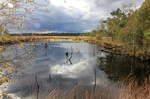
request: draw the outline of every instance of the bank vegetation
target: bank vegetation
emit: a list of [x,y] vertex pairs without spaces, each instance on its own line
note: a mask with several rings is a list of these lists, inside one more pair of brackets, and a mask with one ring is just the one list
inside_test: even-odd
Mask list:
[[127,6],[128,7],[119,8],[111,12],[111,17],[109,17],[106,19],[101,21],[99,25],[98,29],[92,31],[89,35],[96,38],[95,41],[98,44],[103,44],[107,47],[111,49],[113,49],[115,46],[117,51],[118,50],[120,54],[126,53],[127,55],[136,56],[144,60],[149,60],[150,58],[150,12],[150,0],[145,0],[141,7],[137,9],[138,8],[133,9],[133,7]]

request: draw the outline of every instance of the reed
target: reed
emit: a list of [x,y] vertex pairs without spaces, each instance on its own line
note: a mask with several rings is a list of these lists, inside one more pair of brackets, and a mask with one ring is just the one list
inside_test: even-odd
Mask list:
[[122,85],[120,89],[121,89],[119,95],[119,99],[150,99],[150,78],[148,79],[147,79],[141,84],[138,83],[133,80],[134,81],[130,81],[130,83],[123,85],[125,86]]
[[87,89],[86,89],[81,86],[78,86],[80,85],[74,87],[66,92],[64,92],[58,89],[54,89],[54,90],[50,92],[49,96],[46,97],[46,99],[150,99],[150,80],[145,80],[145,82],[142,82],[144,83],[139,85],[139,84],[133,80],[134,81],[129,82],[125,84],[120,84],[122,85],[118,86],[118,91],[115,92],[114,93],[112,89],[107,86],[103,87],[97,87],[96,90],[92,90],[95,88]]

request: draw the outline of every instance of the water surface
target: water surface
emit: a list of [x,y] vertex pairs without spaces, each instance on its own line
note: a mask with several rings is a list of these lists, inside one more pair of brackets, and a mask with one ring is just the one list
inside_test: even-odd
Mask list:
[[38,97],[43,97],[47,96],[50,92],[52,90],[56,88],[58,88],[65,91],[66,90],[75,86],[79,84],[84,86],[88,88],[88,87],[92,87],[95,83],[99,86],[106,84],[105,85],[113,87],[113,83],[108,77],[105,73],[105,72],[98,68],[97,57],[105,58],[106,57],[106,53],[100,52],[97,51],[97,49],[96,45],[91,44],[83,42],[61,41],[57,42],[47,42],[49,43],[39,42],[30,44],[26,44],[22,46],[11,46],[7,47],[7,51],[3,53],[4,58],[13,57],[14,60],[10,63],[16,66],[19,70],[16,71],[13,75],[13,80],[15,80],[15,82],[10,84],[8,89],[7,92],[15,94],[23,99],[23,98],[27,99],[28,98],[35,98],[37,93],[37,83],[38,83],[40,91],[39,92],[40,96]]
[[[150,69],[149,62],[144,62],[139,60],[132,57],[117,55],[110,53],[102,52],[102,47],[91,44],[84,42],[62,41],[53,41],[55,42],[49,41],[51,42],[35,42],[27,44],[19,45],[15,45],[9,46],[5,48],[6,51],[1,53],[2,58],[0,59],[4,61],[7,59],[12,59],[8,63],[16,67],[18,69],[12,74],[12,79],[14,82],[9,83],[8,87],[6,91],[8,93],[12,93],[16,95],[22,99],[37,99],[37,88],[38,90],[39,97],[44,99],[52,90],[57,89],[63,90],[64,92],[72,88],[77,85],[82,85],[85,89],[93,88],[95,83],[99,89],[106,87],[106,88],[110,88],[111,93],[112,94],[117,95],[118,89],[117,85],[129,77],[133,77],[139,81],[143,81],[147,77],[149,77],[150,73]],[[107,92],[106,92],[106,93],[111,94]]]

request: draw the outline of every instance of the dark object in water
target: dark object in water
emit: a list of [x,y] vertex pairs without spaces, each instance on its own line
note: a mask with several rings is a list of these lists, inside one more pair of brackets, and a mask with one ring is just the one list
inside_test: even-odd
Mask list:
[[69,53],[67,51],[66,53],[66,57],[69,57]]
[[73,52],[71,52],[70,57],[68,52],[67,52],[64,54],[66,55],[66,59],[67,59],[66,63],[72,64],[71,60]]
[[45,43],[45,48],[48,48],[48,43]]

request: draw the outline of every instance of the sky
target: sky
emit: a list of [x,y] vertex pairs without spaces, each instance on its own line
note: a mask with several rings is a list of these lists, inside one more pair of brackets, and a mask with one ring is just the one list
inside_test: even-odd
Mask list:
[[39,4],[40,4],[40,7],[36,9],[36,11],[30,14],[28,14],[28,18],[24,21],[24,25],[25,25],[24,29],[16,30],[13,31],[49,31],[68,32],[87,32],[97,28],[100,21],[100,20],[105,19],[110,16],[110,12],[118,8],[123,8],[123,6],[132,4],[135,8],[140,7],[144,0],[39,0],[35,1]]

